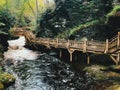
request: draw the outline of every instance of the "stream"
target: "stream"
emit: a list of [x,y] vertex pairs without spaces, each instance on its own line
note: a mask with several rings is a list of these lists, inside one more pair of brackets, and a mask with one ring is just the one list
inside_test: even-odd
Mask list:
[[[5,89],[8,90],[93,90],[94,82],[94,81],[89,73],[83,71],[79,71],[79,72],[75,70],[68,64],[54,57],[50,56],[45,53],[36,52],[25,48],[24,47],[25,42],[23,38],[21,38],[23,40],[20,40],[20,37],[19,40],[17,41],[16,39],[16,41],[18,45],[18,48],[14,42],[14,40],[7,42],[9,43],[9,47],[8,51],[4,53],[5,60],[7,64],[5,67],[6,71],[13,74],[16,78],[15,84]],[[19,47],[18,41],[21,43],[21,46]],[[9,62],[9,64],[8,61],[10,61],[12,62],[12,64]],[[23,45],[22,43],[23,41]]]

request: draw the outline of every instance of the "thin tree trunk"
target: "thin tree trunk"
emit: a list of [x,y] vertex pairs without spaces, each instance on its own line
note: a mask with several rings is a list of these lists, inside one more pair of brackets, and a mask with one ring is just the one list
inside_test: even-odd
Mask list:
[[27,5],[28,3],[28,5],[32,11],[33,14],[36,18],[36,16],[35,12],[33,8],[30,4],[30,1],[28,0]]
[[[38,10],[39,12],[38,4],[38,0],[36,0],[36,28],[38,27]],[[36,35],[38,31],[36,29],[36,31]]]
[[8,9],[8,0],[6,0],[6,9]]
[[38,0],[36,0],[36,21],[38,25],[38,8],[39,10],[38,5]]

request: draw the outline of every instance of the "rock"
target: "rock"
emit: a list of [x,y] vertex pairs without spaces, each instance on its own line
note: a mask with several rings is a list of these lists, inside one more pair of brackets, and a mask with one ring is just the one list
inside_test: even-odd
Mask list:
[[0,90],[4,90],[4,86],[1,82],[0,85]]
[[13,75],[6,73],[0,73],[0,82],[6,84],[10,84],[14,82],[15,81],[15,77]]
[[105,90],[120,90],[120,85],[113,85],[108,88]]

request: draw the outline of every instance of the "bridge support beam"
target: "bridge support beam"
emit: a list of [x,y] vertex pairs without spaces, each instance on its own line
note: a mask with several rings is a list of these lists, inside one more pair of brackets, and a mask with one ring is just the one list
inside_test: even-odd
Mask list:
[[119,50],[120,46],[120,32],[118,32],[117,43],[117,47]]
[[72,62],[73,56],[72,55],[75,50],[71,49],[68,49],[68,51],[70,55],[70,62]]
[[90,55],[87,53],[86,52],[87,56],[87,64],[90,64]]
[[117,66],[119,62],[119,55],[118,57],[119,53],[117,56],[110,55],[111,58],[115,63]]
[[51,49],[52,48],[48,45],[45,45],[47,49]]
[[60,50],[59,55],[60,59],[62,56],[62,50]]
[[110,55],[111,58],[115,63],[117,66],[120,61],[120,51],[115,55]]
[[87,56],[87,64],[90,64],[90,56]]
[[119,50],[117,57],[117,61],[120,62],[120,52]]

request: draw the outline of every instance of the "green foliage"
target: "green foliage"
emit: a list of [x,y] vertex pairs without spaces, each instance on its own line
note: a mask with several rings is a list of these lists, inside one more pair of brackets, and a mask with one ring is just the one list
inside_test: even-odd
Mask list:
[[62,33],[57,36],[59,38],[67,38],[79,31],[92,26],[94,25],[94,26],[98,24],[100,21],[98,20],[94,20],[89,22],[88,22],[84,24],[81,24],[72,28],[71,28],[68,30],[66,30]]
[[1,82],[0,85],[0,90],[4,90],[4,86]]
[[[73,35],[76,35],[76,32],[78,32],[77,35],[79,35],[81,30],[88,30],[88,26],[91,30],[97,31],[98,28],[91,27],[99,23],[101,21],[96,21],[99,20],[101,18],[104,20],[107,13],[111,10],[113,6],[113,2],[117,0],[57,0],[49,1],[51,0],[46,0],[46,2],[43,0],[1,0],[0,7],[0,34],[4,34],[5,36],[8,32],[9,34],[9,29],[15,25],[22,27],[25,26],[29,27],[33,30],[34,29],[37,34],[37,36],[50,37],[52,37],[53,38],[58,36],[59,37],[67,38]],[[119,8],[120,6],[116,6],[113,10],[113,11],[108,14],[107,17],[109,17],[112,15],[117,15],[119,10]],[[35,27],[37,27],[36,31],[35,28]]]
[[0,5],[1,8],[5,10],[5,9],[11,12],[12,14],[15,18],[15,26],[21,26],[19,27],[25,26],[32,27],[30,28],[35,29],[37,20],[38,20],[38,16],[37,18],[38,14],[39,14],[43,13],[46,9],[47,8],[51,8],[48,6],[52,5],[53,5],[53,4],[45,5],[45,1],[43,0],[13,0],[15,1],[11,0],[1,0]]
[[116,6],[110,11],[112,12],[108,13],[106,17],[107,17],[106,22],[107,25],[109,25],[109,34],[108,32],[109,37],[111,38],[113,37],[110,37],[111,36],[116,35],[120,30],[120,6]]
[[3,47],[0,43],[0,52],[4,51],[3,50]]
[[6,73],[0,73],[0,82],[8,84],[9,83],[11,83],[15,81],[15,77],[13,75]]
[[14,81],[15,83],[15,77],[12,75],[3,71],[3,69],[0,65],[0,90],[4,90],[4,85],[13,83]]
[[[2,46],[2,49],[6,50],[7,48],[5,46],[9,45],[7,43],[7,41],[10,37],[9,29],[14,26],[15,22],[15,18],[13,14],[14,13],[9,12],[11,11],[5,8],[0,7],[0,45],[1,43],[3,47],[4,46],[3,48]],[[0,49],[1,49],[1,48],[0,48]]]
[[15,19],[11,12],[8,10],[4,8],[0,8],[0,29],[1,33],[4,32],[4,34],[7,33],[9,33],[10,26],[11,28],[14,24]]
[[[120,10],[120,6],[115,6],[111,12],[107,14],[107,17],[114,16],[115,16],[119,15],[120,17]],[[118,13],[119,11],[119,14],[116,13]]]
[[[42,36],[51,37],[53,38],[57,36],[60,37],[68,37],[74,34],[77,34],[75,33],[79,28],[83,28],[84,26],[84,29],[90,26],[93,26],[91,25],[92,23],[95,24],[96,22],[97,19],[98,21],[101,17],[104,21],[106,13],[110,11],[112,7],[112,1],[110,0],[63,0],[55,0],[56,4],[56,9],[53,11],[47,10],[42,16],[42,18],[40,18],[39,23],[40,23],[38,28],[39,32],[37,34],[38,36]],[[95,23],[94,22],[95,20]]]
[[84,24],[79,25],[74,28],[71,29],[69,35],[70,36],[74,34],[76,32],[85,28],[87,28],[94,25],[98,24],[100,22],[98,20],[94,20],[90,22],[88,22]]

